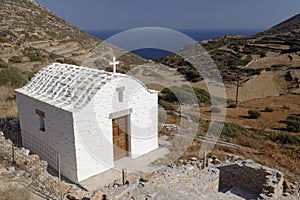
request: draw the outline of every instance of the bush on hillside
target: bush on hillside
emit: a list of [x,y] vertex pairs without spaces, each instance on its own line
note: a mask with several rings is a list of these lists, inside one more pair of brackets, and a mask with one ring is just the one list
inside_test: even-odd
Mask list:
[[13,57],[9,58],[9,62],[14,63],[21,63],[22,61],[22,57],[18,56],[11,56]]
[[215,135],[221,132],[222,132],[222,135],[220,136],[223,136],[231,138],[236,138],[241,135],[246,135],[248,134],[248,130],[242,126],[238,124],[232,123],[224,123],[223,130],[222,127],[222,123],[219,123],[215,122],[211,124],[209,128],[210,128],[209,131],[210,133]]
[[24,86],[28,81],[26,75],[22,74],[22,72],[16,68],[9,67],[11,68],[6,68],[1,70],[0,73],[0,86],[4,85],[11,86],[15,88]]
[[287,127],[287,131],[294,132],[300,132],[300,115],[289,115],[286,120]]
[[295,145],[299,146],[300,144],[300,136],[296,135],[294,135],[287,133],[282,133],[275,135],[271,136],[271,140],[277,142],[281,143],[282,144],[286,144]]
[[256,119],[260,117],[261,115],[259,111],[255,110],[249,110],[248,113],[250,118],[252,119]]
[[264,111],[267,112],[273,112],[273,109],[269,107],[265,107]]
[[164,109],[171,111],[176,111],[176,109],[177,111],[176,106],[169,102],[162,99],[159,99],[159,103],[163,108],[164,106]]
[[236,103],[229,103],[227,107],[230,108],[236,108],[236,106],[237,108]]
[[166,101],[174,103],[195,103],[195,101],[199,101],[196,103],[203,103],[208,104],[210,101],[210,97],[209,93],[202,89],[198,88],[193,88],[187,85],[182,85],[184,86],[172,86],[169,88],[165,88],[161,91],[160,96],[160,98]]

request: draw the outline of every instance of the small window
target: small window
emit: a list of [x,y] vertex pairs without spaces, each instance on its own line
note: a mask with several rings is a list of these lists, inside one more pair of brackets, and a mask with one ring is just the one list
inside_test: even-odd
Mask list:
[[45,129],[45,113],[43,111],[36,109],[36,113],[39,117],[39,130],[43,131],[44,133]]
[[118,92],[118,98],[119,102],[123,102],[123,93],[125,89],[124,85],[123,87],[120,87],[115,90]]

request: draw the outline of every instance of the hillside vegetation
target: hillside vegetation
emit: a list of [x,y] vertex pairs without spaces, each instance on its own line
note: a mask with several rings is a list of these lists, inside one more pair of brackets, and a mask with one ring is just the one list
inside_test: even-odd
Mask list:
[[[58,17],[45,8],[36,3],[34,0],[0,0],[0,92],[0,117],[15,117],[17,116],[13,90],[26,84],[33,74],[50,63],[57,62],[79,65],[83,62],[94,48],[102,42],[100,40],[82,31]],[[135,64],[145,63],[145,60],[131,53],[127,53],[119,59],[121,61],[120,70],[129,68]],[[104,65],[108,65],[114,51],[120,51],[120,49],[111,45],[106,43],[104,53],[108,52],[112,55],[99,55],[103,61]]]
[[[227,36],[222,38],[218,38],[206,41],[199,42],[207,51],[218,67],[225,82],[230,84],[236,81],[236,73],[239,69],[242,81],[247,81],[252,76],[260,74],[262,70],[270,70],[268,71],[276,70],[273,66],[281,66],[281,68],[288,67],[293,67],[300,66],[300,15],[296,15],[290,19],[283,22],[264,32],[251,36]],[[178,71],[187,76],[187,80],[195,80],[194,76],[197,72],[192,65],[176,54],[173,54],[157,60],[159,62],[177,69]]]

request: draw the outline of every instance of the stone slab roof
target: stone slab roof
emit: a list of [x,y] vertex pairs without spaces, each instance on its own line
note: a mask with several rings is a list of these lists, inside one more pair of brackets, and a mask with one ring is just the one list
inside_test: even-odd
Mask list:
[[112,80],[120,77],[129,76],[122,74],[115,74],[101,70],[94,69],[85,67],[58,63],[54,63],[40,70],[31,80],[27,85],[15,91],[55,106],[70,111],[74,111],[83,107],[88,103],[102,86],[108,83]]

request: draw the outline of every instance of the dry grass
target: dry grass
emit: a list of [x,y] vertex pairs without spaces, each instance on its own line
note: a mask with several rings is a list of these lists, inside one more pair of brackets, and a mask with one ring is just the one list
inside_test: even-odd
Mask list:
[[[275,97],[269,97],[250,101],[241,103],[239,105],[237,108],[227,108],[226,113],[226,121],[229,122],[237,123],[242,125],[251,127],[255,128],[270,129],[281,129],[286,127],[286,124],[284,122],[289,115],[294,114],[300,114],[300,95],[289,94],[287,95],[283,95]],[[251,119],[247,117],[249,109],[261,111],[261,117],[257,119]],[[210,112],[211,108],[209,106],[200,108],[201,117],[206,119],[210,119]],[[271,107],[274,111],[272,112],[262,112],[267,107]]]
[[[246,159],[251,159],[260,164],[265,165],[283,172],[286,178],[291,181],[295,181],[300,180],[300,146],[296,144],[293,145],[289,144],[282,144],[278,141],[274,142],[271,138],[273,138],[270,136],[277,133],[272,133],[262,130],[259,131],[249,130],[244,133],[243,134],[241,130],[237,132],[237,135],[230,136],[226,136],[226,133],[222,134],[219,140],[224,141],[235,144],[240,145],[240,147],[235,148],[233,147],[216,144],[213,149],[208,156],[215,155],[222,161],[225,162],[226,160],[226,155],[230,154],[237,155]],[[198,157],[202,142],[195,140],[190,143],[188,148],[182,154],[179,159],[187,159],[193,156]],[[202,121],[201,122],[199,127],[207,127],[208,122]],[[206,133],[206,130],[202,130],[202,134],[198,134],[203,136],[203,133]]]
[[[212,155],[216,155],[222,162],[226,162],[226,155],[231,154],[239,156],[245,159],[251,159],[258,163],[281,171],[285,174],[286,178],[292,181],[296,181],[300,180],[300,170],[298,166],[300,166],[300,161],[299,157],[293,158],[283,153],[284,152],[289,149],[299,150],[299,147],[295,146],[283,145],[279,144],[269,141],[263,140],[259,140],[247,137],[240,137],[236,139],[230,139],[226,141],[233,143],[241,145],[241,147],[237,148],[230,147],[226,146],[222,146],[217,144],[214,148],[208,155],[209,158]],[[201,143],[197,142],[193,142],[193,143],[187,150],[179,159],[186,159],[193,156],[198,157],[199,155],[199,151],[201,147]]]
[[0,118],[16,118],[18,115],[17,105],[16,105],[14,89],[10,87],[6,87],[2,86],[0,88]]
[[32,198],[32,196],[28,189],[29,188],[23,187],[21,188],[20,186],[13,184],[9,184],[0,189],[0,200],[31,200]]

